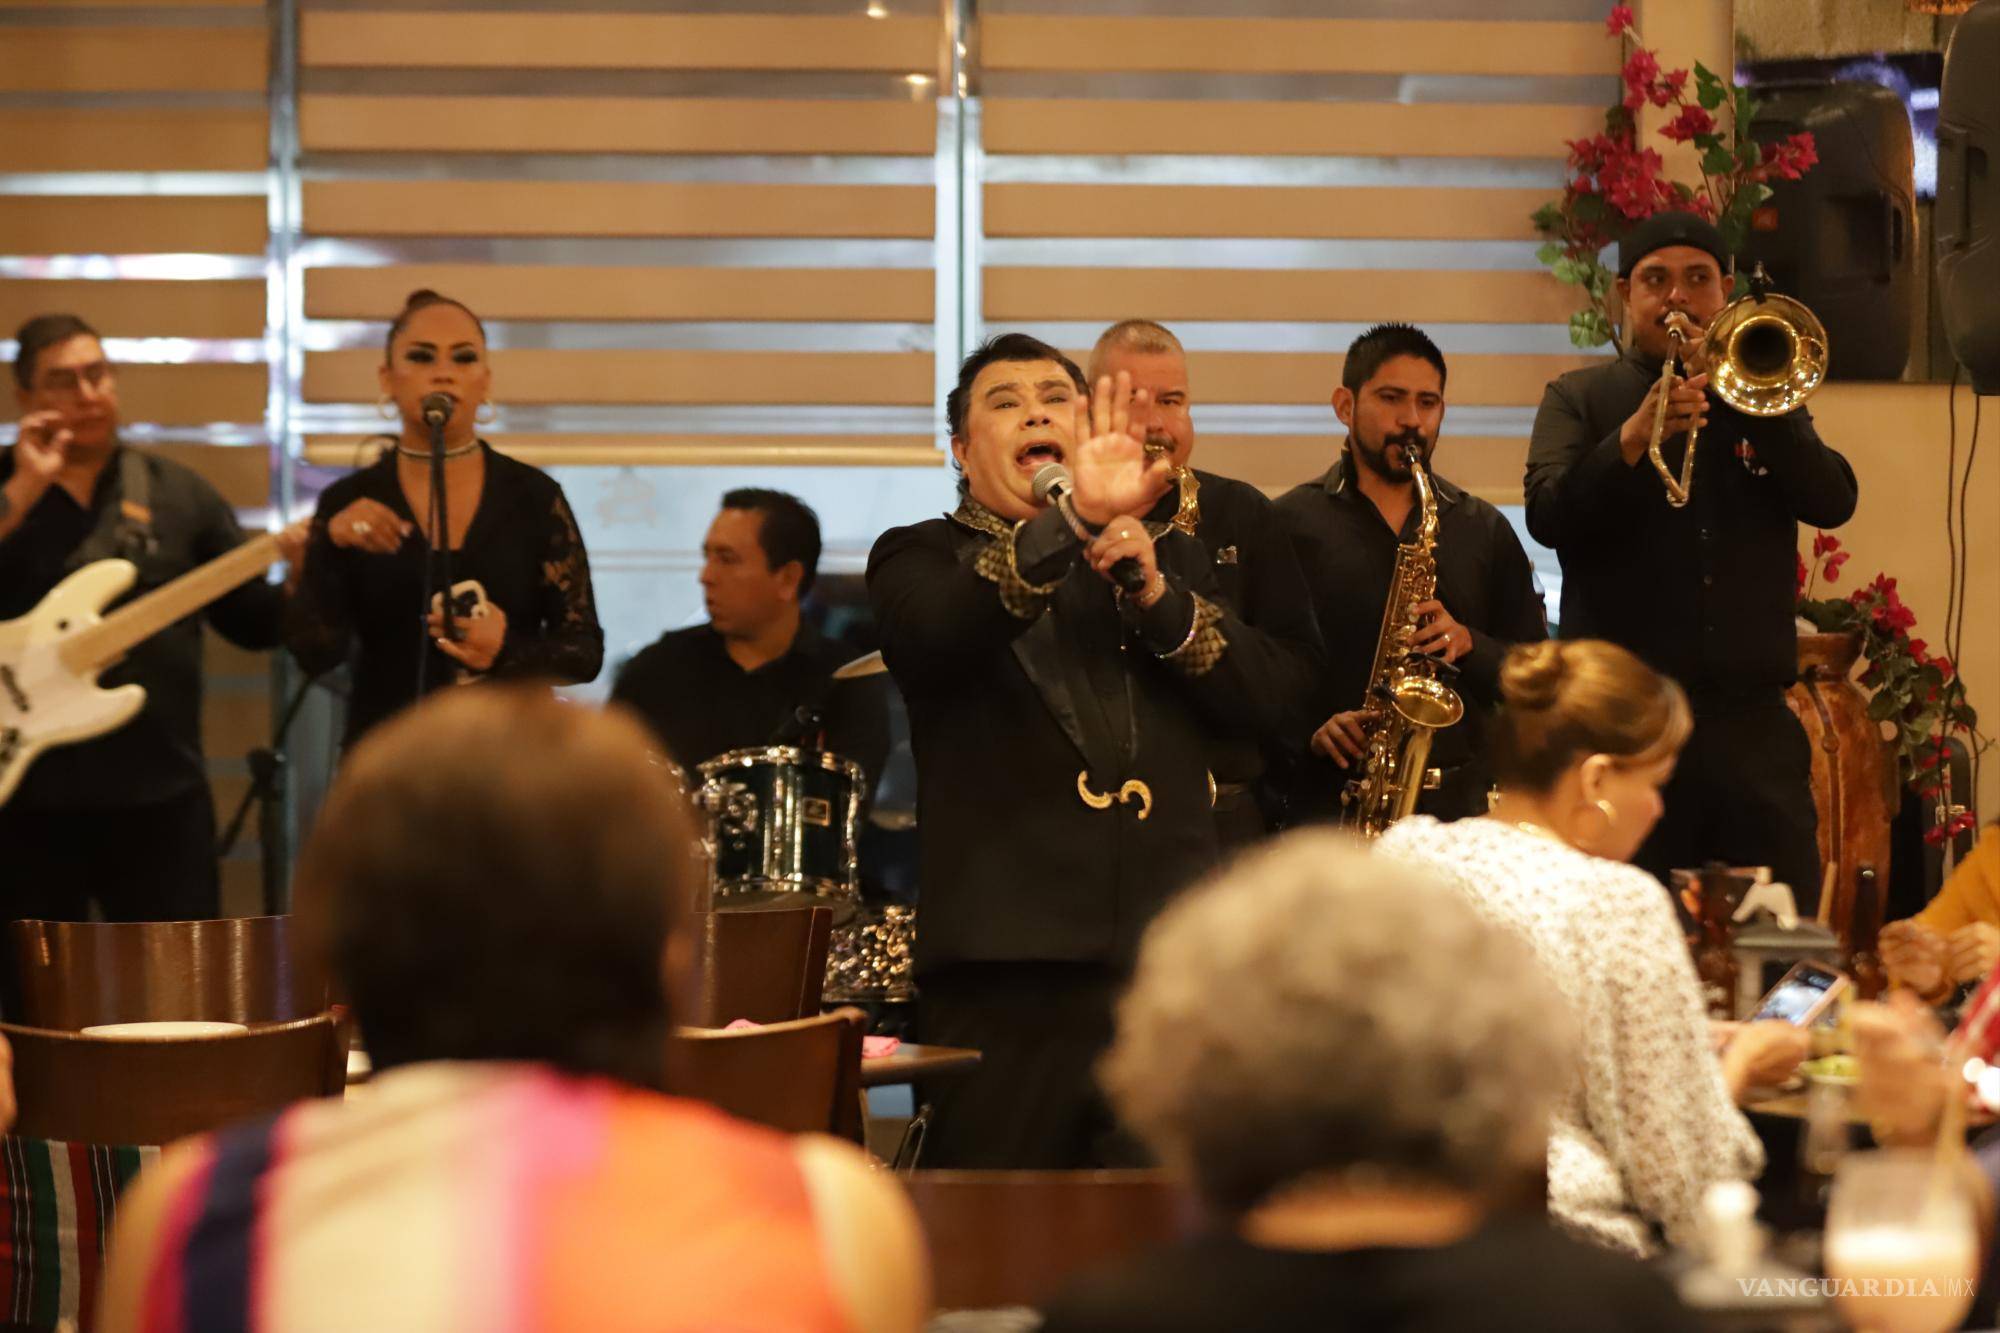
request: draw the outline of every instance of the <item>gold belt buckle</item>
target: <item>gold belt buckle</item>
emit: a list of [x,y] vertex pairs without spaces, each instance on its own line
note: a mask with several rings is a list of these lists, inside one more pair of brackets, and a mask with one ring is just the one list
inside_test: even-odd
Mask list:
[[1141,780],[1131,779],[1123,783],[1116,794],[1094,792],[1089,788],[1087,770],[1080,770],[1077,779],[1077,789],[1080,799],[1089,807],[1096,810],[1108,809],[1114,804],[1131,804],[1135,798],[1140,806],[1136,818],[1143,822],[1149,818],[1153,802],[1150,786]]

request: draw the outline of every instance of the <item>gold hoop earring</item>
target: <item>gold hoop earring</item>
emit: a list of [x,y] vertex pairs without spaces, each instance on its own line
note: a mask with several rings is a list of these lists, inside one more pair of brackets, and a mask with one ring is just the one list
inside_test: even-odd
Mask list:
[[497,407],[490,401],[483,401],[475,411],[474,419],[476,424],[485,425],[492,425],[497,419]]
[[395,406],[386,394],[378,399],[376,407],[379,416],[386,421],[396,420],[399,414]]
[[1618,812],[1615,806],[1606,799],[1600,798],[1584,808],[1593,809],[1605,819],[1604,828],[1595,836],[1580,841],[1587,846],[1597,844],[1616,827],[1618,820]]

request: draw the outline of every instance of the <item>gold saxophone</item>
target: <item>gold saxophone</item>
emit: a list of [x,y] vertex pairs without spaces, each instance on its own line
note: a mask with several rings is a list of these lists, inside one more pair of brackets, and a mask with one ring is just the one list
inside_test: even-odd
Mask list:
[[1437,660],[1412,650],[1419,624],[1415,606],[1434,597],[1436,584],[1435,548],[1438,517],[1432,484],[1422,463],[1412,455],[1410,465],[1422,514],[1414,540],[1399,546],[1366,697],[1377,715],[1360,776],[1350,781],[1341,795],[1349,824],[1371,839],[1413,810],[1421,790],[1437,784],[1437,773],[1425,767],[1435,730],[1457,724],[1465,709],[1460,695],[1437,679]]

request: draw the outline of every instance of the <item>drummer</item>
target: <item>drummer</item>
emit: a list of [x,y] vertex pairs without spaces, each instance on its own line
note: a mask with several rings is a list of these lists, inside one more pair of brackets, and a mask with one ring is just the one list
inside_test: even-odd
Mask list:
[[628,661],[616,678],[611,697],[632,707],[649,723],[674,761],[690,773],[702,762],[727,751],[779,744],[821,746],[860,764],[866,773],[864,792],[873,790],[889,746],[886,706],[880,680],[833,682],[830,673],[850,655],[827,641],[801,617],[801,606],[814,584],[821,547],[820,525],[813,510],[793,495],[767,488],[728,491],[704,541],[700,578],[708,622],[667,633]]

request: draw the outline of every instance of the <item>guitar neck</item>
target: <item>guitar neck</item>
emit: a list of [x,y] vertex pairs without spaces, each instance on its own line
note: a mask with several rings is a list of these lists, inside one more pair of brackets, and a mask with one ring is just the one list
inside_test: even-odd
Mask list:
[[265,533],[121,607],[96,624],[70,637],[62,644],[61,655],[65,665],[78,674],[96,671],[163,629],[196,612],[263,572],[281,556],[276,536]]

